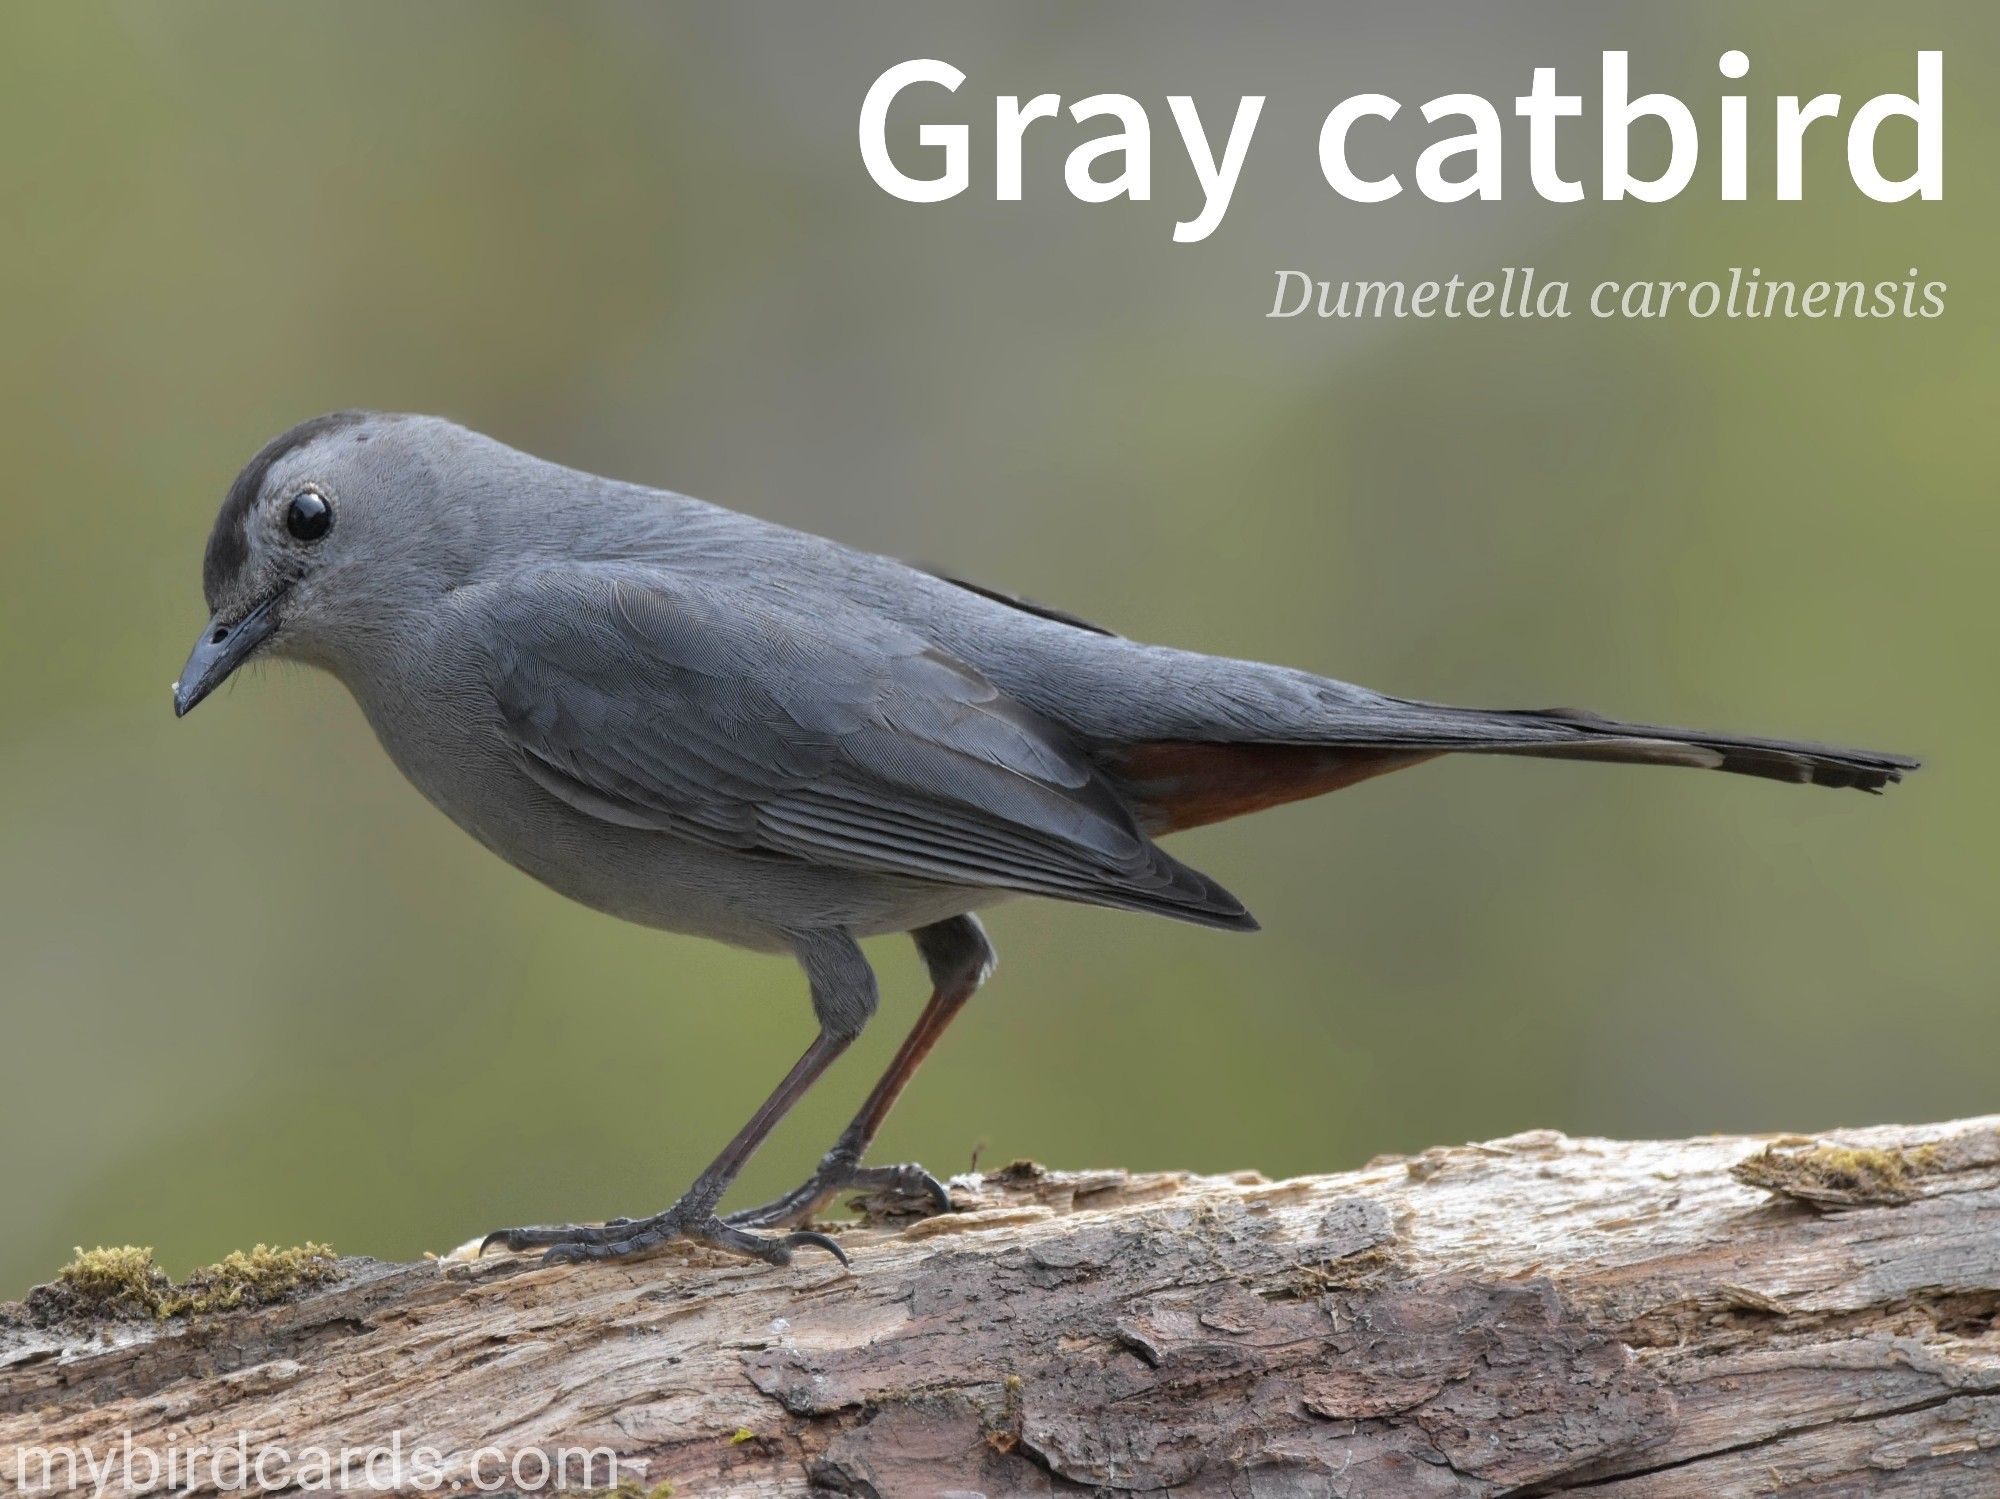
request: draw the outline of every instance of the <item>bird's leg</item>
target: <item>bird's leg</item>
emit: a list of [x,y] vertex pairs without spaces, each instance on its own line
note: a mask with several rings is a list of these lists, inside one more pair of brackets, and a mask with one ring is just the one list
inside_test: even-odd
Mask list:
[[545,1247],[544,1263],[565,1263],[639,1255],[677,1238],[702,1243],[776,1264],[788,1264],[796,1247],[815,1246],[846,1263],[845,1253],[826,1235],[804,1231],[771,1238],[722,1221],[713,1210],[766,1136],[863,1029],[877,1004],[874,977],[852,935],[841,931],[796,934],[794,944],[810,981],[819,1034],[780,1084],[675,1204],[650,1218],[613,1220],[601,1226],[561,1225],[524,1227],[494,1231],[482,1241],[481,1252],[497,1243],[515,1251]]
[[804,1183],[770,1203],[732,1214],[725,1221],[734,1228],[786,1228],[805,1222],[841,1192],[857,1188],[892,1191],[922,1202],[932,1213],[949,1210],[949,1197],[943,1185],[919,1164],[907,1163],[883,1166],[862,1166],[861,1160],[905,1086],[953,1018],[990,974],[996,960],[994,951],[978,921],[969,913],[917,929],[912,935],[933,979],[934,991],[911,1032],[857,1114]]

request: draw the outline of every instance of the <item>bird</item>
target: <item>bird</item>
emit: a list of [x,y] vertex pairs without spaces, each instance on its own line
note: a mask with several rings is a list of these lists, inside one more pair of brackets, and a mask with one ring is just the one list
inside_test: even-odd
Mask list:
[[[1160,846],[1164,835],[1325,793],[1451,753],[1684,766],[1874,793],[1919,765],[1902,755],[1628,722],[1570,709],[1478,710],[1392,696],[1302,670],[1142,643],[1055,608],[678,494],[560,466],[435,416],[343,410],[304,421],[262,446],[229,486],[202,555],[208,620],[173,688],[175,715],[188,713],[249,659],[274,656],[324,669],[349,690],[392,762],[425,798],[490,851],[571,900],[628,921],[797,959],[817,1023],[814,1039],[759,1108],[670,1207],[646,1217],[498,1229],[481,1242],[561,1263],[623,1259],[683,1240],[778,1265],[806,1247],[848,1257],[813,1221],[841,1193],[894,1193],[920,1211],[949,1211],[949,1193],[922,1165],[870,1163],[876,1133],[919,1065],[993,970],[996,955],[977,914],[1007,897],[1041,896],[1244,932],[1258,924],[1236,895]],[[800,1186],[764,1205],[723,1214],[723,1195],[772,1129],[862,1032],[879,1000],[861,938],[910,935],[933,987],[917,1021],[861,1107]]]

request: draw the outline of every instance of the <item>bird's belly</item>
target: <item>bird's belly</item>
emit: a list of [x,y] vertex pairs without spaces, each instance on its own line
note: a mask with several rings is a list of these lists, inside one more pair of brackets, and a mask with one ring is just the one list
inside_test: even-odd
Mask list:
[[842,928],[861,936],[907,931],[992,902],[999,894],[710,848],[663,833],[593,823],[586,830],[552,829],[546,823],[515,836],[481,840],[529,875],[581,904],[645,926],[702,936],[756,950],[790,950],[792,932]]
[[790,950],[790,932],[842,927],[863,935],[905,931],[992,902],[998,894],[859,871],[809,865],[795,860],[715,849],[660,831],[635,829],[598,821],[551,796],[511,765],[494,766],[473,795],[461,775],[435,788],[412,776],[429,799],[487,848],[551,889],[590,908],[645,926],[698,935],[757,950]]
[[663,831],[630,828],[591,817],[552,795],[530,777],[500,739],[477,724],[363,702],[363,708],[390,758],[426,798],[489,850],[550,888],[586,906],[645,926],[698,935],[757,950],[789,950],[791,932],[840,927],[864,935],[905,931],[994,902],[1000,893],[708,847]]

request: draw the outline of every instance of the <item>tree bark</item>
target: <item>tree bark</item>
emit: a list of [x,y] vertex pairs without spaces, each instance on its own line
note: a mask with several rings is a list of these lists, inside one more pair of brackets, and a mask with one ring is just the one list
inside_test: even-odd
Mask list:
[[1014,1495],[1165,1491],[1179,1495],[1498,1496],[1695,1499],[1754,1494],[1984,1496],[2000,1495],[2000,1118],[1802,1138],[1620,1143],[1534,1133],[1298,1180],[1012,1168],[954,1183],[958,1214],[915,1223],[870,1218],[841,1230],[853,1270],[807,1254],[779,1269],[673,1248],[645,1262],[545,1269],[525,1256],[396,1264],[343,1259],[338,1280],[278,1305],[168,1319],[96,1320],[52,1292],[0,1311],[0,1454],[0,1491],[37,1491],[39,1454],[82,1450],[114,1459],[128,1431],[136,1454],[278,1444],[296,1464],[400,1444],[403,1466],[372,1471],[405,1492],[436,1479],[490,1491],[539,1486],[538,1455],[572,1485],[697,1494]]

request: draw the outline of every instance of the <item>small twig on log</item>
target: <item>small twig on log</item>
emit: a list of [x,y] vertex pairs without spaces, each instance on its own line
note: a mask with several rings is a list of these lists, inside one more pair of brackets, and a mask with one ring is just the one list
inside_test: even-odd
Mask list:
[[[41,1455],[64,1452],[181,1452],[243,1440],[290,1453],[434,1449],[434,1469],[391,1471],[390,1487],[584,1485],[687,1494],[1254,1494],[1705,1499],[1742,1494],[1993,1496],[2000,1487],[2000,1120],[1845,1132],[1827,1139],[1617,1143],[1537,1133],[1293,1181],[1011,1168],[953,1183],[958,1215],[907,1224],[868,1221],[842,1230],[854,1272],[814,1259],[776,1270],[673,1249],[647,1262],[547,1269],[515,1256],[402,1265],[343,1259],[337,1280],[277,1305],[163,1316],[171,1297],[114,1317],[53,1292],[0,1311],[0,1455],[0,1492],[38,1492]],[[623,1466],[538,1475],[533,1462],[593,1451]]]

